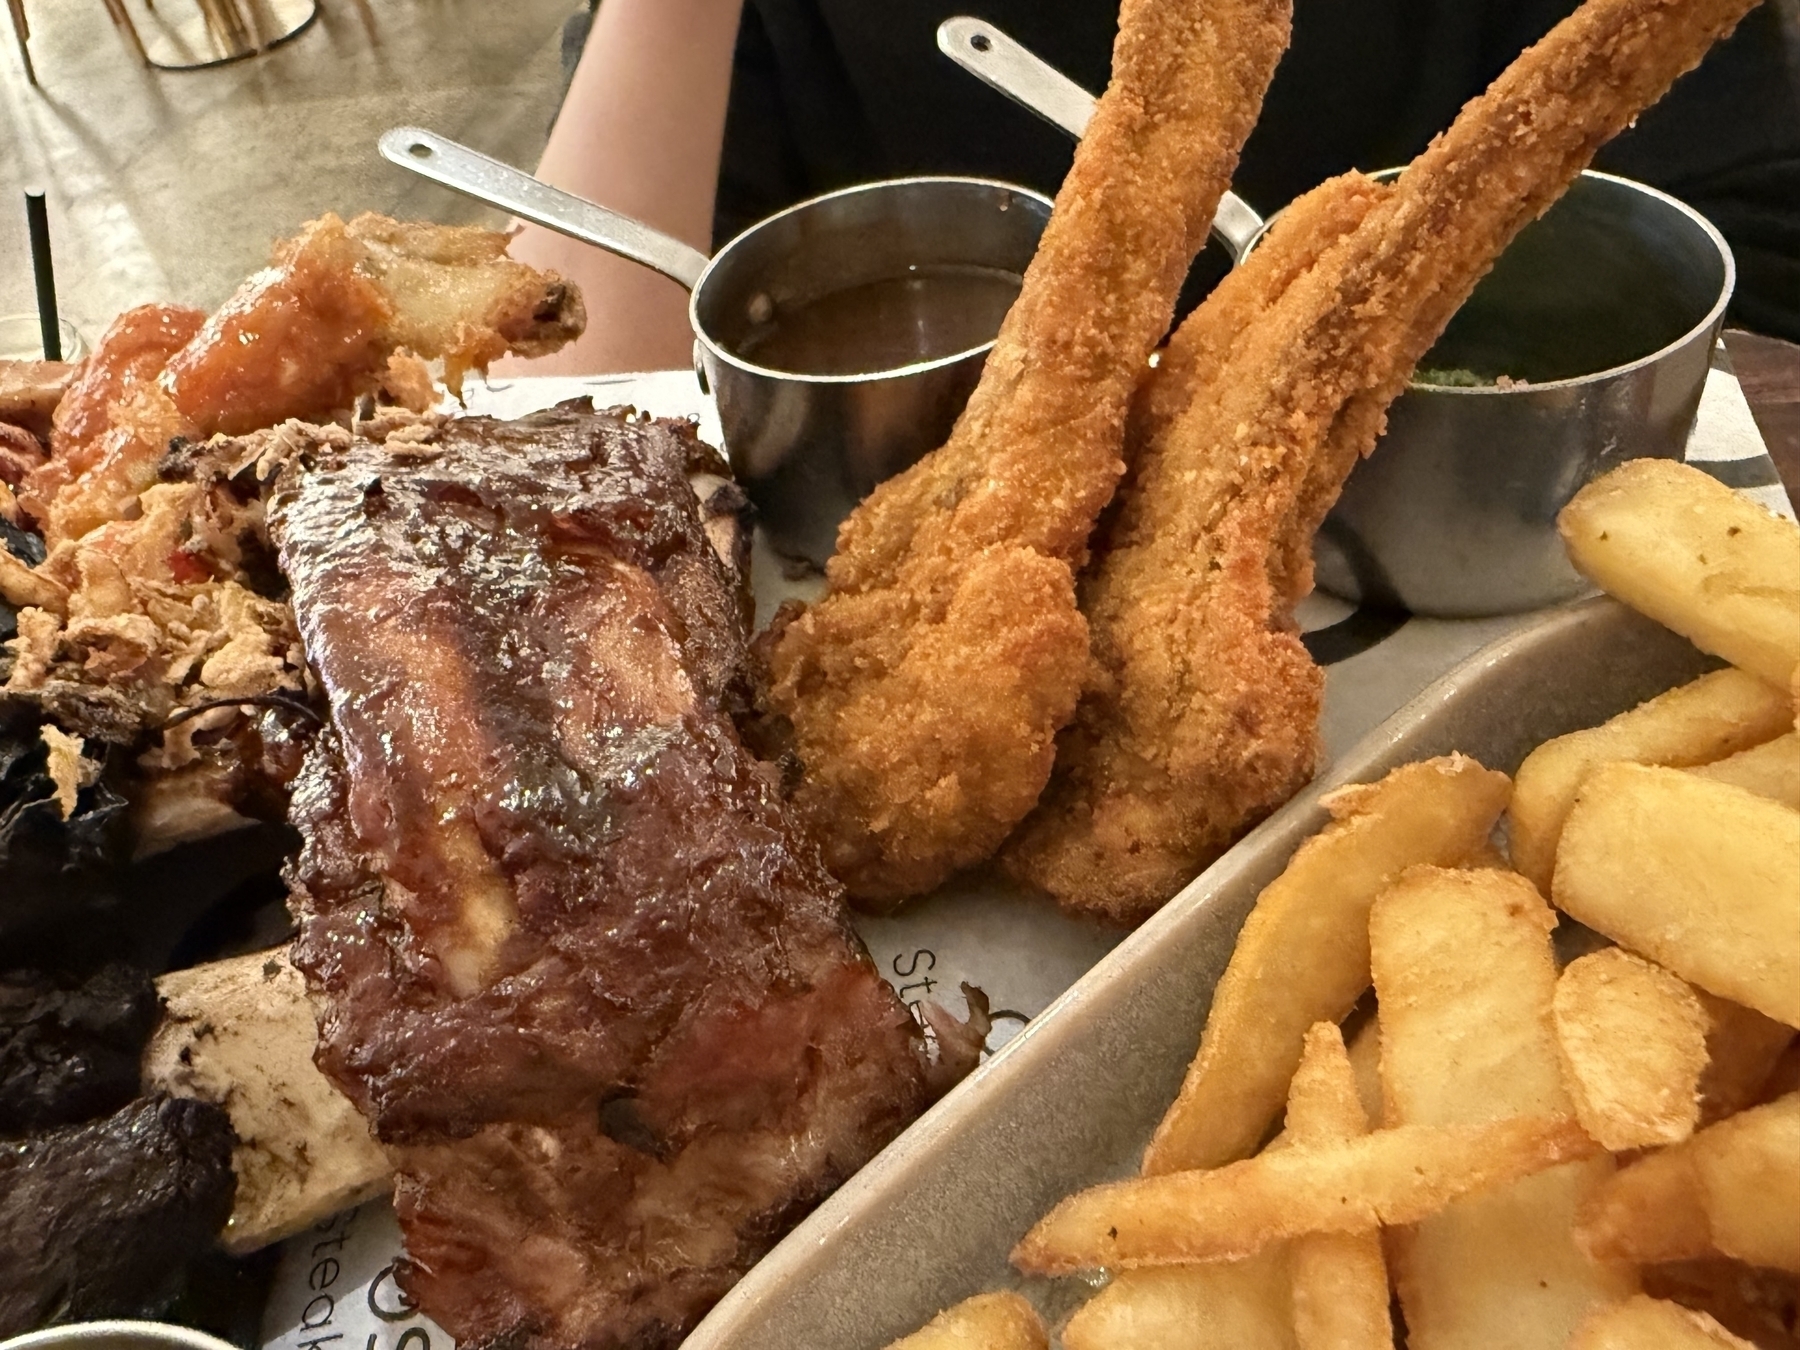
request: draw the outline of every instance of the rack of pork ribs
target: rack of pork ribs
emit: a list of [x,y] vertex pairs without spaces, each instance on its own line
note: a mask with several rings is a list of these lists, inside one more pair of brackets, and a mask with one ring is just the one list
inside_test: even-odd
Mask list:
[[402,1286],[461,1343],[531,1347],[671,1346],[790,1223],[894,1136],[925,1104],[928,1072],[919,1031],[847,926],[839,889],[783,804],[777,770],[748,753],[733,721],[748,709],[746,546],[723,463],[683,423],[653,422],[569,404],[513,422],[464,417],[405,443],[322,432],[270,506],[299,631],[331,711],[296,783],[291,814],[305,841],[289,877],[301,931],[294,953],[320,1010],[319,1064],[368,1118],[397,1168],[396,1203],[407,1245]]

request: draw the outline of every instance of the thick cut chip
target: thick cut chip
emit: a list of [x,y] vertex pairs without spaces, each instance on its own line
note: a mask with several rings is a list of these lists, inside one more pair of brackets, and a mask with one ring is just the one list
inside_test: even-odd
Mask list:
[[1664,1300],[1639,1295],[1597,1311],[1584,1321],[1569,1344],[1569,1350],[1755,1350],[1751,1343],[1734,1336],[1711,1317]]
[[1386,1124],[1446,1124],[1485,1120],[1507,1115],[1572,1113],[1555,1046],[1550,1010],[1557,974],[1550,938],[1557,917],[1525,879],[1506,872],[1413,868],[1377,900],[1370,915],[1372,970],[1380,1007],[1381,1069]]
[[1793,1093],[1765,1106],[1754,1108],[1707,1130],[1705,1144],[1695,1150],[1695,1163],[1714,1246],[1723,1253],[1757,1266],[1800,1273],[1800,1093]]
[[1793,1093],[1702,1130],[1684,1143],[1645,1158],[1622,1170],[1595,1194],[1580,1216],[1577,1237],[1589,1251],[1608,1257],[1648,1263],[1694,1258],[1715,1250],[1757,1266],[1800,1273],[1800,1093]]
[[1690,771],[1698,776],[1738,786],[1800,810],[1800,732],[1789,733]]
[[1793,1026],[1800,1026],[1800,813],[1740,788],[1674,770],[1621,763],[1601,766],[1586,781],[1562,833],[1553,886],[1554,903],[1577,919],[1689,981]]
[[1599,1149],[1571,1117],[1516,1116],[1477,1125],[1443,1127],[1407,1126],[1379,1131],[1342,1144],[1312,1149],[1280,1148],[1210,1171],[1188,1171],[1105,1184],[1066,1199],[1025,1236],[1011,1257],[1025,1273],[1049,1274],[1240,1259],[1275,1243],[1313,1233],[1358,1233],[1423,1219],[1461,1196],[1498,1187],[1564,1162],[1590,1156]]
[[1383,1117],[1383,1101],[1380,1077],[1380,1026],[1378,1016],[1371,1016],[1360,1028],[1349,1043],[1347,1051],[1356,1082],[1358,1095],[1366,1120],[1380,1121]]
[[1461,755],[1402,766],[1374,784],[1345,788],[1325,799],[1334,820],[1297,850],[1287,869],[1259,895],[1217,988],[1199,1052],[1144,1158],[1146,1174],[1216,1166],[1243,1157],[1256,1148],[1279,1113],[1308,1028],[1318,1021],[1341,1021],[1369,985],[1368,913],[1376,895],[1407,868],[1422,862],[1453,866],[1483,846],[1509,795],[1509,779]]
[[1645,1157],[1615,1173],[1584,1202],[1577,1216],[1576,1242],[1598,1261],[1650,1264],[1699,1258],[1712,1252],[1709,1224],[1691,1151],[1696,1140],[1707,1137],[1705,1130],[1683,1144]]
[[[1290,1252],[1294,1331],[1299,1350],[1393,1350],[1393,1332],[1387,1274],[1379,1233],[1333,1233],[1312,1235],[1294,1240]],[[1337,1026],[1321,1022],[1308,1031],[1300,1064],[1290,1088],[1285,1131],[1291,1146],[1301,1149],[1346,1142],[1368,1133],[1368,1118],[1359,1099],[1355,1073]]]
[[1064,1350],[1296,1350],[1285,1253],[1277,1247],[1243,1261],[1124,1271],[1075,1314],[1060,1335]]
[[1631,460],[1583,488],[1558,515],[1558,525],[1574,566],[1603,590],[1735,665],[1786,689],[1800,664],[1800,527],[1767,511],[1700,470],[1669,460]]
[[1544,893],[1550,889],[1557,843],[1568,813],[1586,776],[1599,764],[1621,761],[1682,767],[1707,764],[1779,737],[1792,726],[1794,713],[1785,691],[1744,672],[1725,668],[1667,692],[1598,726],[1557,737],[1538,746],[1519,766],[1508,811],[1510,848],[1514,866]]
[[[1418,868],[1378,899],[1371,915],[1373,970],[1380,1010],[1383,1088],[1389,1125],[1460,1126],[1514,1113],[1552,1114],[1573,1109],[1563,1081],[1551,1015],[1556,971],[1550,936],[1556,918],[1527,881],[1510,873]],[[1570,1228],[1579,1202],[1611,1171],[1610,1159],[1596,1159],[1544,1172],[1502,1190],[1456,1203],[1397,1239],[1391,1251],[1412,1350],[1521,1350],[1562,1346],[1580,1319],[1595,1307],[1636,1291],[1629,1272],[1596,1263],[1574,1244]]]
[[891,1343],[887,1350],[1048,1350],[1047,1331],[1032,1305],[1020,1295],[1008,1292],[979,1294],[942,1312],[918,1332]]
[[1565,969],[1556,985],[1554,1012],[1557,1041],[1577,1116],[1589,1134],[1613,1152],[1677,1143],[1692,1133],[1699,1119],[1698,1081],[1707,1061],[1707,1017],[1695,992],[1684,982],[1651,963],[1617,948],[1607,948],[1576,960]]

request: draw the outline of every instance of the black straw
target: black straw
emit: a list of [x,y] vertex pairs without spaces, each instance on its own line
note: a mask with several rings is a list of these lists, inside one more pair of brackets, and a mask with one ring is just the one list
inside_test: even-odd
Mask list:
[[45,197],[43,193],[27,191],[25,196],[31,252],[44,358],[49,361],[60,361],[62,357],[61,338]]

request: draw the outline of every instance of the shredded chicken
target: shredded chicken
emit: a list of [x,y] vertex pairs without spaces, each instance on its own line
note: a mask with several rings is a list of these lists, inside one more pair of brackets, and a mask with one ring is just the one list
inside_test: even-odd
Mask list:
[[180,306],[143,306],[120,317],[76,372],[0,368],[0,396],[31,409],[49,435],[49,451],[0,443],[0,466],[24,465],[0,506],[36,521],[49,552],[36,568],[0,548],[0,598],[20,611],[0,701],[31,705],[63,730],[133,747],[146,782],[139,790],[149,848],[221,818],[218,802],[183,806],[181,791],[254,790],[258,772],[291,778],[300,752],[280,720],[307,715],[312,689],[264,521],[264,495],[299,446],[339,433],[337,427],[300,436],[296,419],[349,421],[359,403],[380,395],[401,406],[376,410],[395,429],[408,418],[436,426],[432,360],[455,392],[466,373],[509,351],[529,355],[551,350],[581,331],[580,298],[564,281],[505,258],[505,236],[482,229],[406,224],[367,214],[345,223],[328,214],[276,248],[272,265],[249,279],[214,316]]

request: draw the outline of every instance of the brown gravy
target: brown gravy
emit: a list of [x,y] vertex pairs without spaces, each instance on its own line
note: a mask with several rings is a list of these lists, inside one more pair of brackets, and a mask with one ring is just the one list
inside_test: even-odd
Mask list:
[[968,265],[920,265],[898,276],[852,286],[776,311],[768,321],[751,328],[735,346],[739,355],[765,368],[793,374],[854,375],[882,372],[967,351],[993,340],[1022,283],[1018,275],[997,269]]

